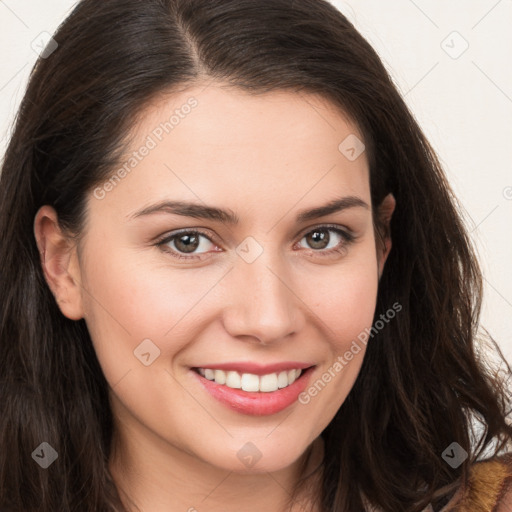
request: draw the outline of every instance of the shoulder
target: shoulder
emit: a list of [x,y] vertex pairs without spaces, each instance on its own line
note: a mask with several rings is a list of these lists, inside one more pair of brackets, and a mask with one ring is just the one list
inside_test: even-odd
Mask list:
[[512,452],[507,453],[474,463],[470,469],[469,484],[457,509],[457,512],[512,512]]

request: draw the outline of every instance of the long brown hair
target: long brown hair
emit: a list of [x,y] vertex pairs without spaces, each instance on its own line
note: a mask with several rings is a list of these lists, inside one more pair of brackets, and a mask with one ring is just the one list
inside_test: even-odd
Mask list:
[[[476,349],[487,338],[503,358],[493,339],[479,334],[482,287],[481,271],[463,224],[461,210],[433,150],[391,80],[375,51],[337,9],[324,0],[81,0],[53,36],[59,47],[37,60],[19,110],[3,164],[0,185],[0,485],[0,509],[49,512],[125,510],[108,469],[112,424],[107,384],[95,354],[84,320],[72,321],[62,315],[44,278],[32,227],[36,211],[45,203],[56,208],[61,226],[78,237],[84,226],[86,195],[111,174],[127,144],[127,135],[141,111],[157,96],[213,79],[259,94],[276,90],[319,93],[348,114],[363,133],[370,165],[370,184],[374,221],[381,235],[376,211],[383,198],[392,191],[398,203],[390,227],[393,246],[379,284],[375,321],[397,301],[404,309],[369,341],[363,365],[351,392],[322,435],[325,445],[320,501],[322,512],[351,512],[363,509],[362,497],[387,512],[419,511],[430,502],[439,507],[459,485],[468,483],[468,466],[488,450],[498,454],[512,438],[512,427],[507,423],[511,394]],[[44,440],[55,449],[59,457],[46,471],[33,462],[30,454]],[[455,469],[443,460],[442,452],[456,441],[470,456]],[[474,419],[485,427],[477,443],[472,437]]]

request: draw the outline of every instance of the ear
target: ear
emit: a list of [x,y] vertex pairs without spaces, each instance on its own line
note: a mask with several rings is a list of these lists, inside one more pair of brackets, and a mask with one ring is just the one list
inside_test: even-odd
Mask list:
[[395,209],[396,203],[394,196],[390,192],[383,200],[378,208],[378,215],[381,221],[381,223],[384,229],[384,233],[382,233],[382,237],[383,247],[381,244],[377,244],[378,254],[378,274],[380,279],[388,256],[391,250],[392,244],[390,225],[391,218]]
[[41,264],[45,278],[63,315],[72,320],[80,320],[83,316],[80,269],[75,242],[61,230],[56,212],[52,207],[45,205],[38,210],[34,220],[34,233],[41,258]]

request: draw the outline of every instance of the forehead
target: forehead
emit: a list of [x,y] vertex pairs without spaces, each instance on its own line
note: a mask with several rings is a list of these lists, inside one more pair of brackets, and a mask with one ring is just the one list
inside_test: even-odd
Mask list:
[[[286,149],[292,148],[299,155],[302,149],[323,151],[327,145],[336,148],[339,137],[348,134],[356,135],[361,141],[363,137],[356,125],[343,110],[318,94],[278,90],[266,93],[252,94],[239,88],[214,84],[192,87],[186,90],[159,96],[148,105],[134,128],[139,140],[153,130],[157,139],[180,136],[184,139],[191,137],[192,145],[200,138],[203,146],[224,147],[237,147],[244,151],[252,151],[257,145],[260,150],[281,148]],[[181,141],[181,149],[186,150],[185,140]]]
[[369,200],[368,165],[364,151],[356,158],[346,152],[347,146],[356,144],[355,151],[361,151],[363,137],[354,123],[338,108],[321,96],[287,91],[277,91],[254,95],[232,87],[210,84],[190,88],[158,97],[142,111],[132,129],[129,148],[120,166],[125,164],[126,176],[115,187],[112,196],[134,203],[132,210],[149,201],[178,198],[230,204],[234,207],[256,208],[264,199],[268,204],[278,202],[290,208],[303,197],[313,204],[343,194],[354,194]]

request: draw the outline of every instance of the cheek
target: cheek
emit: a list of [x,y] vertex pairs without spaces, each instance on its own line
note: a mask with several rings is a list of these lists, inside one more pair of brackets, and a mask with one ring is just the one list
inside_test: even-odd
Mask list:
[[366,345],[374,317],[378,287],[378,279],[376,263],[372,252],[360,251],[357,256],[339,267],[334,278],[332,272],[323,279],[307,280],[311,283],[316,282],[316,286],[308,285],[315,315],[321,320],[324,327],[323,345],[325,357],[321,366],[299,401],[307,407],[311,407],[312,414],[319,418],[319,425],[326,425],[331,420],[350,392],[359,373],[366,350]]
[[340,351],[345,349],[348,338],[352,341],[358,337],[361,332],[372,325],[376,305],[377,293],[377,277],[373,272],[368,271],[357,274],[354,274],[342,283],[338,292],[338,302],[332,310],[333,320],[336,326],[336,330],[344,334],[341,338],[342,342],[339,348]]
[[[226,270],[218,268],[214,271],[205,269],[180,269],[166,265],[160,261],[156,265],[150,255],[144,256],[135,251],[126,252],[104,244],[95,253],[91,243],[91,254],[100,254],[94,258],[88,257],[89,265],[86,264],[84,286],[86,290],[84,301],[86,321],[97,355],[108,381],[115,382],[131,368],[137,368],[141,365],[133,351],[145,340],[151,340],[157,348],[155,352],[162,356],[174,356],[186,345],[192,335],[190,325],[199,325],[204,314],[202,299],[212,289]],[[144,259],[152,262],[148,264],[140,264]]]
[[378,281],[375,267],[371,265],[358,270],[346,268],[338,277],[335,282],[330,282],[324,286],[316,289],[316,313],[326,327],[324,331],[324,359],[305,391],[299,397],[299,401],[317,420],[311,433],[313,437],[319,434],[332,419],[349,394],[359,374],[366,350],[366,344],[373,321],[376,303]]
[[372,323],[376,305],[378,286],[377,266],[371,252],[365,254],[361,252],[358,258],[341,265],[335,270],[323,271],[324,275],[310,276],[307,281],[307,289],[304,289],[304,296],[309,297],[308,303],[312,305],[314,312],[323,322],[325,329],[325,335],[335,352],[346,351],[346,346],[366,328],[370,327]]

